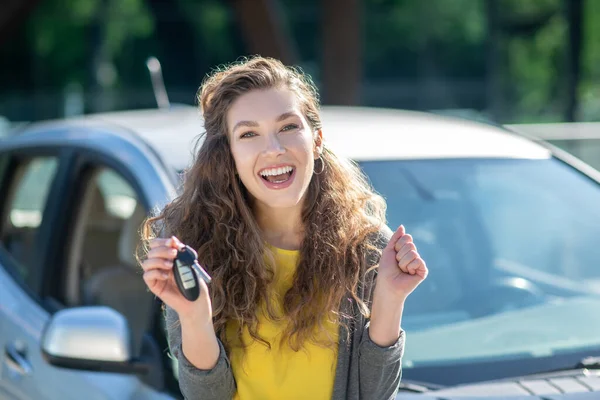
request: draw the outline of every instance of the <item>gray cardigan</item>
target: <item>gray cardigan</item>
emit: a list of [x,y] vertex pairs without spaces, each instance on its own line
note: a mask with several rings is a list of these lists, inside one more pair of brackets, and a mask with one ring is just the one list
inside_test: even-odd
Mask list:
[[[404,346],[405,335],[402,330],[399,340],[390,347],[382,348],[371,341],[368,332],[369,321],[364,318],[353,301],[349,299],[340,306],[343,312],[354,316],[354,321],[346,321],[351,333],[347,342],[347,331],[340,325],[339,343],[337,364],[332,400],[386,400],[395,398],[401,378],[401,362]],[[199,370],[188,361],[181,350],[181,330],[176,311],[166,306],[166,321],[169,347],[172,355],[178,360],[179,372],[179,385],[185,399],[218,400],[230,400],[236,392],[236,386],[231,367],[222,343],[219,341],[220,355],[215,367],[210,370]],[[384,247],[391,236],[391,232],[388,228],[380,233],[380,248]],[[367,289],[361,294],[363,299],[370,300],[373,289]],[[379,260],[372,257],[368,265],[375,265]]]

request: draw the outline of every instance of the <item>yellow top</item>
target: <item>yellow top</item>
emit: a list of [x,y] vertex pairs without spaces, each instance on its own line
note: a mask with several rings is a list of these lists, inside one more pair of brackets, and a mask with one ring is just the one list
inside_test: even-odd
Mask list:
[[[237,388],[234,400],[307,399],[317,400],[324,399],[331,399],[337,361],[337,345],[332,349],[307,341],[301,350],[297,352],[291,349],[287,343],[280,344],[281,335],[286,326],[284,321],[271,321],[260,311],[258,318],[259,324],[258,335],[272,345],[270,351],[263,343],[253,340],[246,329],[243,334],[243,341],[249,345],[244,349],[233,346],[230,351],[230,361]],[[275,309],[282,315],[282,297],[292,285],[300,251],[285,250],[272,247],[275,260],[274,295],[270,297]],[[327,320],[324,324],[327,331],[319,335],[319,339],[333,338],[337,344],[338,336],[338,325]],[[238,323],[228,323],[226,330],[228,340],[233,340]]]

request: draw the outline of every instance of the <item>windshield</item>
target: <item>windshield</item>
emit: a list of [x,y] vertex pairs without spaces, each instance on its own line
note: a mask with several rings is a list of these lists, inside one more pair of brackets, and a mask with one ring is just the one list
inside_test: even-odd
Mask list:
[[466,361],[540,357],[600,345],[600,243],[600,185],[557,159],[533,160],[516,160],[461,159],[457,160],[377,161],[359,163],[375,188],[388,201],[388,226],[395,228],[402,223],[413,236],[418,249],[430,268],[430,276],[407,300],[402,325],[409,338],[403,361],[405,368],[451,364],[459,360]]

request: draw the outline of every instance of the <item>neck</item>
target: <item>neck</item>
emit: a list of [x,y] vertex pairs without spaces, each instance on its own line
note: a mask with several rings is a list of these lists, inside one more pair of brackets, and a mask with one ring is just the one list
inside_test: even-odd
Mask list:
[[254,207],[254,213],[258,224],[263,233],[265,238],[270,245],[280,248],[290,250],[299,250],[303,236],[303,229],[301,217],[302,208],[300,204],[290,208],[273,208],[269,207],[257,201]]

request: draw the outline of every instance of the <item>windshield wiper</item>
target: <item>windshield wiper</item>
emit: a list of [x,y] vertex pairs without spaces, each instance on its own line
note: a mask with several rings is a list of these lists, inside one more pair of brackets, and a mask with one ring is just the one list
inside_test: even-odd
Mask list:
[[583,359],[575,366],[575,369],[590,369],[595,370],[600,369],[600,357],[598,357],[591,356]]
[[400,383],[399,390],[401,392],[406,392],[423,393],[444,388],[446,386],[431,383],[402,379]]
[[594,356],[590,356],[582,359],[576,364],[572,366],[568,366],[563,368],[559,368],[554,370],[548,372],[557,372],[575,370],[583,369],[596,370],[600,370],[600,357]]
[[594,356],[591,356],[583,358],[577,364],[559,368],[526,375],[526,377],[544,377],[549,375],[553,375],[557,373],[563,373],[571,371],[576,371],[584,369],[591,370],[600,370],[600,357]]

